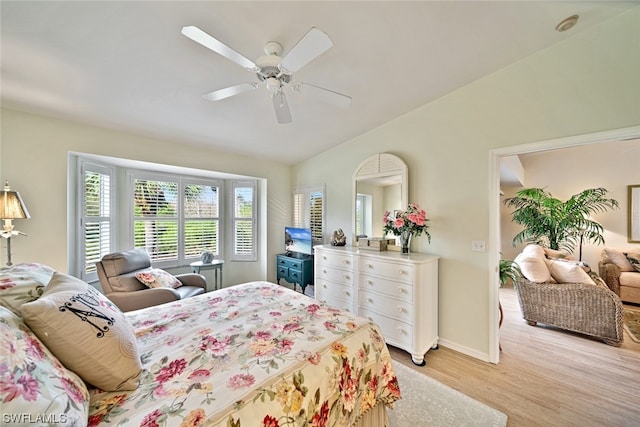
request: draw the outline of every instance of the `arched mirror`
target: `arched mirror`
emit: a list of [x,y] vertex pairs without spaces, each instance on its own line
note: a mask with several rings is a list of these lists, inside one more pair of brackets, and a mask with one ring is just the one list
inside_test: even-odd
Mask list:
[[361,163],[355,171],[353,177],[353,244],[356,245],[358,236],[377,237],[383,237],[383,225],[382,221],[385,210],[392,212],[406,209],[408,201],[408,168],[404,161],[397,156],[387,153],[377,153]]

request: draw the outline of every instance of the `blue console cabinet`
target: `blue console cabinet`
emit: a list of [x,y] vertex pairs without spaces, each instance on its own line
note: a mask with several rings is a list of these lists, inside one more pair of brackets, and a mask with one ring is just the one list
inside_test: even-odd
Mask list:
[[290,254],[277,254],[277,283],[280,284],[280,280],[283,279],[288,282],[294,284],[294,290],[296,285],[300,285],[303,295],[307,285],[313,285],[314,281],[314,274],[313,270],[314,266],[313,256],[292,253]]

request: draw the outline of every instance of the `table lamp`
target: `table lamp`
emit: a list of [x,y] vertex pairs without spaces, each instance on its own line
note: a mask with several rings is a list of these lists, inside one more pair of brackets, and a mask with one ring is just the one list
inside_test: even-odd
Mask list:
[[25,219],[30,218],[28,211],[18,192],[10,190],[8,181],[5,181],[4,189],[0,193],[0,219],[4,219],[4,226],[0,234],[2,237],[7,239],[7,266],[11,266],[11,237],[21,234],[22,235],[26,235],[25,233],[15,230],[11,220],[16,219]]

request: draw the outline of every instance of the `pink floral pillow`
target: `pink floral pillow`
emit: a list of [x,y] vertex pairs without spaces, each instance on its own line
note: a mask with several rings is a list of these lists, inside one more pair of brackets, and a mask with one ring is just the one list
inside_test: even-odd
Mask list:
[[86,425],[88,415],[89,395],[86,385],[75,373],[69,370],[54,356],[25,324],[21,318],[6,308],[0,306],[0,346],[3,356],[0,360],[0,399],[3,415],[3,422],[13,425],[26,424],[45,417],[63,425]]
[[7,308],[19,316],[21,316],[21,309],[22,304],[33,301],[39,298],[53,275],[54,271],[52,268],[42,264],[32,263],[24,263],[22,264],[17,264],[5,269],[0,269],[0,306]]
[[146,271],[140,272],[135,275],[138,280],[142,283],[150,288],[160,288],[165,287],[174,289],[183,285],[176,277],[165,271],[160,269],[156,269],[152,268],[152,269]]

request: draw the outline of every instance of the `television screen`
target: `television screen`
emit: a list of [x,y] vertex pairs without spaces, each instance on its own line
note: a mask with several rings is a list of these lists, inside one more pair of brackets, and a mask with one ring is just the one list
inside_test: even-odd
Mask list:
[[310,255],[312,254],[312,237],[310,229],[301,228],[285,227],[285,250],[288,252],[292,252]]

